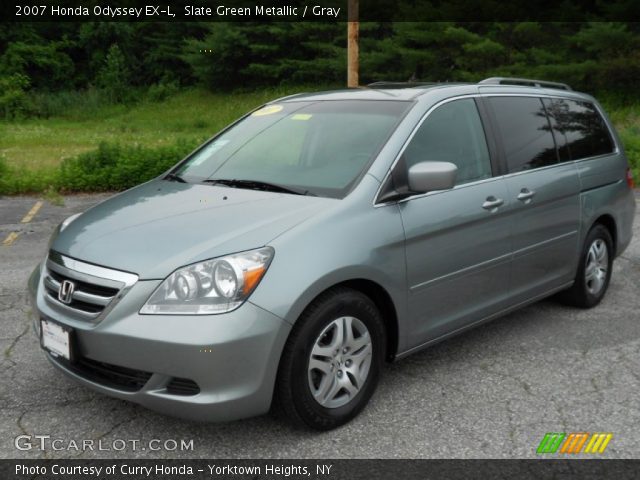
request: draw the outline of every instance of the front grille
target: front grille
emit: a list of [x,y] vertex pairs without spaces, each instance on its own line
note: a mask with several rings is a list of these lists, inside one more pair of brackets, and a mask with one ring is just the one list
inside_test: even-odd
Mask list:
[[[137,280],[137,276],[132,274],[85,263],[51,251],[46,264],[46,269],[43,281],[46,298],[53,307],[82,320],[97,320],[101,314],[115,304],[115,300],[121,298],[125,290],[133,285]],[[60,298],[61,287],[65,281],[73,283],[73,291],[69,298]]]
[[192,380],[183,378],[172,378],[172,380],[168,383],[166,387],[167,393],[174,395],[189,396],[195,395],[199,393],[200,389],[196,382]]
[[[63,304],[70,308],[94,315],[98,315],[104,310],[105,306],[109,304],[113,298],[112,296],[108,297],[101,297],[99,296],[91,301],[78,300],[79,296],[86,292],[79,284],[74,281],[76,289],[69,304]],[[50,299],[61,303],[58,298],[60,287],[63,280],[72,280],[59,275],[55,275],[62,279],[60,280],[55,279],[52,271],[49,271],[49,276],[45,278],[44,286]]]
[[64,280],[73,280],[76,285],[78,289],[89,294],[110,298],[114,296],[118,293],[118,288],[111,288],[104,286],[92,284],[87,282],[83,282],[60,274],[52,270],[49,270],[49,275],[55,280],[60,283]]
[[82,377],[99,384],[107,387],[129,392],[136,392],[143,388],[153,373],[140,370],[123,367],[93,360],[83,357],[77,358],[73,363],[59,358],[51,357],[56,361],[72,372]]

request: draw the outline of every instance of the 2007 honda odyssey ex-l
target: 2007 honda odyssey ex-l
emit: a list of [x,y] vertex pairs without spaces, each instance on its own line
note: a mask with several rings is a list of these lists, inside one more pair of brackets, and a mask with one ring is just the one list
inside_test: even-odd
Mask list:
[[228,127],[160,177],[108,199],[80,215],[65,220],[53,233],[48,254],[29,280],[37,331],[47,359],[66,375],[95,390],[163,412],[196,420],[223,421],[265,413],[275,405],[292,420],[319,429],[330,429],[351,420],[371,399],[384,361],[402,358],[449,336],[555,293],[578,307],[594,307],[604,296],[610,281],[613,261],[630,243],[635,206],[631,174],[618,137],[595,99],[560,84],[514,79],[491,78],[477,84],[405,86],[376,84],[366,89],[295,95],[266,104]]

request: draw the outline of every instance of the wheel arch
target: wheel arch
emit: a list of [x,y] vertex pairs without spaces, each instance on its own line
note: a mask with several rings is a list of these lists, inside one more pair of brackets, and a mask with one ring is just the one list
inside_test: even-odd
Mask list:
[[368,297],[375,305],[383,318],[386,336],[385,357],[387,361],[392,361],[397,353],[399,346],[400,333],[399,330],[399,318],[397,306],[388,290],[379,283],[373,280],[359,277],[337,281],[330,284],[326,284],[321,288],[316,290],[303,305],[299,305],[295,310],[299,312],[295,321],[320,297],[328,292],[337,288],[347,288],[361,293]]
[[386,341],[385,356],[388,361],[392,361],[397,353],[399,341],[399,335],[398,316],[395,306],[391,297],[384,287],[373,281],[365,279],[354,279],[342,282],[336,286],[346,287],[360,292],[367,296],[376,306],[382,316],[385,325]]
[[612,238],[613,248],[613,257],[615,258],[617,251],[618,234],[617,229],[617,225],[615,219],[611,214],[606,213],[597,217],[592,223],[588,231],[590,231],[594,226],[599,224],[604,226],[609,232]]

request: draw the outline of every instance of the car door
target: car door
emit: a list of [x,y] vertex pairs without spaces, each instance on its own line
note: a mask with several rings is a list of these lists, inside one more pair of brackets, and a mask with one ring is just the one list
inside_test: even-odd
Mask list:
[[411,321],[410,346],[417,346],[463,327],[501,309],[507,302],[510,264],[510,221],[506,212],[509,205],[508,193],[503,178],[493,176],[493,168],[484,129],[475,99],[465,98],[447,102],[432,110],[412,137],[395,168],[409,168],[415,163],[425,161],[443,161],[455,163],[458,167],[456,186],[451,190],[432,192],[400,202],[399,208],[405,230],[408,291],[408,311]]
[[487,98],[495,121],[498,143],[502,148],[507,171],[505,178],[513,219],[513,263],[510,281],[514,304],[546,293],[571,281],[575,273],[579,236],[580,206],[579,202],[580,184],[577,169],[573,162],[560,161],[552,132],[552,124],[541,99],[536,97],[496,97]]

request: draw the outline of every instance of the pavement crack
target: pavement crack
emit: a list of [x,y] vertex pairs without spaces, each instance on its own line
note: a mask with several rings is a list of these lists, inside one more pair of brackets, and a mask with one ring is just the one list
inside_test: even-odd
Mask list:
[[490,368],[483,368],[483,370],[490,374],[494,375],[510,380],[515,381],[528,396],[535,397],[535,395],[532,391],[530,384],[525,381],[521,377],[507,373],[493,370]]
[[[103,439],[107,437],[112,433],[121,427],[133,421],[138,417],[137,412],[137,408],[134,408],[134,414],[128,418],[124,420],[117,422],[110,427],[107,431],[93,438],[93,441],[98,443]],[[92,450],[84,450],[78,455],[74,458],[79,458],[83,456],[87,452]]]
[[569,431],[568,421],[567,420],[567,415],[562,405],[563,405],[562,401],[554,397],[551,397],[549,402],[554,408],[558,414],[561,426],[564,431]]
[[27,431],[22,422],[24,417],[28,412],[26,409],[25,411],[21,413],[16,422],[17,425],[22,434],[31,436],[30,435],[28,431]]
[[[16,422],[17,427],[22,433],[22,434],[32,438],[34,435],[28,431],[24,425],[23,420],[26,414],[29,413],[29,410],[24,410],[19,416]],[[42,449],[41,453],[43,458],[50,459],[51,457],[48,451]]]
[[29,332],[30,326],[31,325],[27,324],[23,331],[16,337],[13,340],[9,346],[5,349],[4,354],[4,359],[10,362],[12,367],[16,365],[12,358],[13,351],[18,342]]

